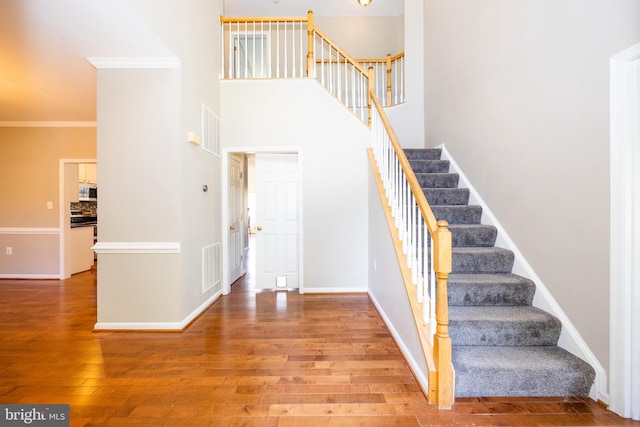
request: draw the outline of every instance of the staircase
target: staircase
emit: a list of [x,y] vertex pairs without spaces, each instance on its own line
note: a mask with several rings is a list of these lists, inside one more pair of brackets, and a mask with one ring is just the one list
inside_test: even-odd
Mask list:
[[562,325],[558,319],[546,312],[532,306],[536,286],[530,280],[512,273],[514,255],[512,251],[494,246],[497,235],[496,227],[481,224],[482,206],[469,205],[469,189],[458,187],[459,174],[449,173],[449,162],[441,159],[441,149],[406,149],[405,153],[437,219],[447,220],[452,234],[452,271],[448,283],[449,311],[449,331],[453,344],[453,363],[455,371],[455,397],[503,396],[588,396],[595,374],[594,368],[557,345]]

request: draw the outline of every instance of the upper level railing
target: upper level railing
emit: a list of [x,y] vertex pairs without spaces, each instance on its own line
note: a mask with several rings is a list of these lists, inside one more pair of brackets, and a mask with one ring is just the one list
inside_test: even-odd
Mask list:
[[[372,141],[370,152],[374,162],[393,216],[405,259],[409,285],[414,286],[409,295],[412,309],[421,337],[429,372],[429,389],[427,393],[430,402],[443,409],[450,408],[453,402],[453,373],[451,361],[451,341],[448,334],[447,280],[451,269],[451,234],[445,221],[437,221],[429,205],[387,117],[379,98],[387,99],[387,105],[404,101],[404,83],[397,84],[396,93],[391,83],[394,79],[393,63],[403,72],[404,55],[389,56],[384,60],[354,60],[314,25],[312,11],[305,17],[276,17],[222,18],[222,60],[221,79],[260,79],[315,78],[338,100],[355,115],[371,127]],[[384,71],[375,72],[376,64],[383,64]],[[396,71],[396,80],[401,82],[400,71]]]
[[329,92],[365,123],[369,122],[368,82],[369,76],[369,68],[373,66],[376,92],[380,99],[386,99],[386,106],[404,102],[404,54],[378,59],[355,60],[351,57],[319,29],[315,26],[311,10],[305,17],[241,17],[235,18],[221,17],[222,30],[221,45],[222,56],[221,79],[279,79],[312,77],[319,81]]
[[383,100],[386,107],[400,104],[405,102],[405,86],[404,82],[405,60],[404,51],[394,56],[387,54],[386,58],[379,58],[357,59],[364,68],[373,68],[375,77],[374,82],[374,88],[378,99]]

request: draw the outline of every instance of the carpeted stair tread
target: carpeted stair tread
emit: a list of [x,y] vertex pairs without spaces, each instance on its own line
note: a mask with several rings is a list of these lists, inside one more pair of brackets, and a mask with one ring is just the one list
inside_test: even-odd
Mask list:
[[561,323],[557,318],[542,310],[531,306],[454,306],[449,308],[449,333],[454,345],[477,346],[491,345],[498,346],[547,346],[556,345],[561,331]]
[[466,205],[468,204],[470,192],[468,188],[424,188],[423,186],[422,190],[430,205]]
[[437,148],[433,148],[429,149],[404,149],[404,153],[408,160],[440,160],[441,156],[442,150]]
[[497,230],[495,226],[480,224],[449,224],[449,229],[452,234],[452,243],[454,247],[472,247],[483,246],[490,247],[494,246],[497,236]]
[[480,224],[482,215],[482,207],[477,205],[431,205],[432,210],[437,220],[446,220],[450,224]]
[[456,384],[455,389],[456,397],[509,396],[570,396],[587,397],[595,376],[595,370],[586,362],[557,346],[498,347],[492,346],[454,346],[452,350]]
[[518,275],[509,273],[507,274],[450,274],[448,280],[448,298],[450,306],[480,306],[487,305],[492,306],[532,305],[536,285],[530,280]]
[[457,188],[459,179],[459,175],[455,173],[415,173],[416,178],[422,188]]
[[455,397],[506,396],[588,396],[595,377],[595,370],[589,364],[556,345],[563,325],[556,317],[532,305],[536,286],[531,280],[512,273],[514,261],[513,251],[495,247],[497,230],[495,226],[481,224],[483,214],[481,206],[469,205],[470,193],[468,188],[459,188],[459,175],[450,172],[450,162],[441,159],[442,149],[404,149],[406,155],[436,218],[448,221],[452,237],[452,273],[448,276],[449,330],[453,346],[453,363],[455,370]]
[[452,273],[479,273],[483,274],[490,273],[511,273],[514,260],[514,255],[512,251],[506,249],[494,247],[452,247]]
[[446,160],[432,160],[414,159],[409,161],[411,166],[414,173],[448,173],[450,166],[450,162]]

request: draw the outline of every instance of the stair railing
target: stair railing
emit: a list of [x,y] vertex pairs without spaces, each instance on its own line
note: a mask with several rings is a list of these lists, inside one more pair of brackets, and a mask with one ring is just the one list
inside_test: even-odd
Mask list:
[[331,39],[318,28],[314,26],[313,37],[313,52],[315,59],[315,75],[309,77],[314,77],[336,98],[365,123],[370,124],[369,81],[369,75],[367,70],[356,60],[351,57],[334,43]]
[[370,123],[369,82],[369,75],[367,69],[336,45],[330,38],[314,25],[313,12],[309,11],[307,16],[295,17],[221,17],[222,32],[221,41],[222,62],[220,77],[224,79],[267,79],[314,78],[359,119],[366,124]]
[[274,79],[307,77],[307,30],[309,17],[221,17],[222,32],[221,41],[222,63],[220,77],[226,79],[252,79],[263,78]]
[[388,107],[405,102],[404,67],[404,51],[394,56],[389,54],[384,58],[376,58],[358,59],[358,61],[365,69],[373,68],[375,77],[374,84],[375,92],[378,98],[385,101],[384,105]]
[[407,289],[416,322],[427,364],[429,388],[427,392],[429,401],[437,405],[441,409],[450,409],[453,403],[454,389],[451,356],[452,346],[448,331],[448,308],[447,281],[452,265],[452,241],[447,222],[443,220],[437,221],[380,102],[372,89],[370,93],[374,107],[372,109],[372,152],[386,195],[406,260],[406,267],[409,271],[407,281],[412,282]]

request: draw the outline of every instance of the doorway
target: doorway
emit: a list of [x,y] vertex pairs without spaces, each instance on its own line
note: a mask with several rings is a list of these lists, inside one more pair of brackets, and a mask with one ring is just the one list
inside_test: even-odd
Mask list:
[[[71,202],[79,202],[79,166],[88,164],[93,165],[97,165],[96,159],[60,159],[59,164],[59,227],[60,231],[59,246],[59,277],[61,280],[70,277],[76,268],[71,257],[76,257],[78,251],[72,238],[71,229]],[[86,254],[82,254],[87,256],[87,260],[85,264],[89,263],[94,257],[93,252]],[[89,237],[94,244],[95,235],[95,232],[90,232],[94,237]]]
[[[246,177],[243,187],[244,196],[233,199],[241,199],[244,204],[240,209],[245,215],[242,229],[245,236],[243,249],[252,253],[243,252],[243,261],[250,259],[254,268],[251,274],[255,277],[255,289],[297,289],[303,293],[302,268],[302,203],[301,160],[298,152],[285,152],[250,150],[240,151],[225,149],[223,155],[223,199],[232,202],[231,194],[235,191],[231,170],[236,168],[236,158],[241,155],[245,166]],[[234,244],[230,233],[226,232],[223,235],[223,247],[227,249],[223,255],[223,293],[228,294],[231,290],[231,284],[237,279],[232,268],[232,262],[238,254],[238,247]],[[225,230],[235,227],[232,223],[232,207],[223,210],[223,226]]]

